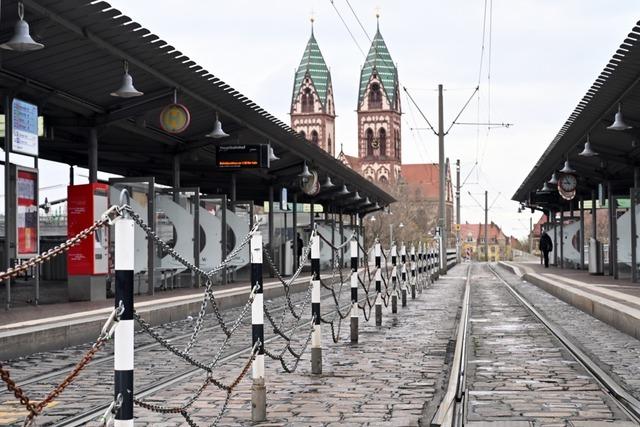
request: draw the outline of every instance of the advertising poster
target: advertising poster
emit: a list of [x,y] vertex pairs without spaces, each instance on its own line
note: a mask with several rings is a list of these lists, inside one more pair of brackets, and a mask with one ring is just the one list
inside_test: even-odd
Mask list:
[[[67,236],[72,237],[94,223],[106,211],[108,204],[108,185],[100,183],[69,186],[67,190],[67,207],[68,211]],[[78,244],[70,248],[67,254],[67,273],[72,276],[85,275],[99,275],[108,273],[108,234],[106,228],[99,228],[93,233],[92,238],[85,239]]]
[[14,99],[12,105],[13,111],[13,116],[12,145],[11,150],[18,153],[34,156],[38,156],[38,111],[37,106],[18,99]]
[[16,219],[17,233],[17,258],[31,257],[38,253],[38,245],[39,241],[38,230],[38,208],[37,193],[38,177],[37,172],[33,171],[23,170],[18,168],[16,180],[17,215]]

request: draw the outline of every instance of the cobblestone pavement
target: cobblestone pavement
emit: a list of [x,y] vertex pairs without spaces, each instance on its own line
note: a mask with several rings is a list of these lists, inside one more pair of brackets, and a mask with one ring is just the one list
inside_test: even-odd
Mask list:
[[[416,301],[409,299],[407,308],[398,307],[397,315],[391,314],[391,306],[383,309],[383,327],[376,327],[372,318],[367,324],[360,314],[360,341],[356,346],[349,343],[348,319],[341,332],[341,342],[334,344],[331,338],[330,328],[323,324],[323,375],[311,375],[309,350],[302,358],[298,371],[292,374],[285,374],[277,363],[266,359],[267,422],[259,424],[266,426],[326,426],[385,425],[405,426],[418,425],[426,402],[431,401],[440,391],[446,375],[446,358],[462,296],[465,266],[460,266],[451,271],[445,280],[440,280],[417,295]],[[251,380],[247,377],[239,386],[220,425],[227,426],[251,425]],[[194,377],[189,380],[161,391],[146,401],[170,406],[179,405],[187,400],[202,382],[203,377]],[[224,397],[224,392],[212,390],[194,405],[191,412],[192,419],[200,425],[208,425],[217,415]],[[136,426],[181,426],[187,424],[179,414],[159,414],[136,408]],[[241,357],[224,365],[226,382],[236,376],[246,358]],[[329,302],[323,304],[323,312],[333,308]],[[348,287],[341,300],[346,302],[349,298]],[[268,345],[272,351],[281,344]],[[305,334],[301,330],[297,343]]]
[[505,286],[498,281],[483,263],[473,267],[470,301],[469,351],[467,357],[467,380],[468,396],[466,412],[470,425],[501,421],[507,425],[542,425],[546,426],[583,425],[601,425],[607,422],[621,422],[627,426],[628,419],[592,378],[531,313],[518,303]]
[[521,279],[507,270],[499,268],[499,274],[550,320],[558,326],[595,361],[634,396],[640,399],[640,341],[620,331],[551,295],[538,287]]
[[[51,425],[97,405],[108,404],[113,392],[113,359],[98,360],[113,355],[113,342],[109,342],[98,354],[95,361],[86,368],[71,386],[38,417],[38,425]],[[32,399],[41,398],[60,382],[91,344],[87,344],[70,347],[59,351],[38,353],[28,357],[2,362],[10,369],[12,376],[19,385],[26,380],[54,371],[62,370],[60,375],[32,383],[22,387]],[[135,334],[136,356],[136,369],[135,373],[136,389],[140,390],[153,385],[163,378],[189,369],[190,365],[154,343],[154,339],[139,331]],[[207,314],[196,345],[191,353],[195,359],[209,361],[217,351],[223,340],[224,336],[213,315]],[[194,320],[186,319],[153,328],[179,348],[184,347],[194,326]],[[4,387],[0,391],[0,425],[20,425],[26,413]],[[232,337],[224,354],[230,354],[249,345],[250,339],[250,309],[244,322]],[[281,297],[265,301],[265,305],[273,311],[277,323],[284,312],[285,297]],[[243,308],[239,307],[223,311],[225,320],[229,326],[239,315]],[[291,296],[299,311],[302,300],[308,295],[306,291]],[[265,326],[265,334],[271,333],[272,329]],[[285,323],[286,328],[292,319],[291,315]],[[330,294],[326,290],[323,297],[327,298]],[[310,312],[310,302],[305,310]]]

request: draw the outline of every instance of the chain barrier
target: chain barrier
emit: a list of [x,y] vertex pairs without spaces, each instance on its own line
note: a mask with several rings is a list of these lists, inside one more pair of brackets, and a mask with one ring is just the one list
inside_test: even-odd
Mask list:
[[100,220],[95,221],[92,225],[86,228],[71,238],[49,250],[14,267],[10,267],[6,271],[0,272],[0,282],[12,278],[33,268],[59,255],[68,251],[71,247],[75,246],[88,237],[96,230],[110,223],[122,214],[123,208],[114,205],[103,214]]
[[[112,336],[115,329],[115,325],[122,311],[122,305],[113,310],[96,341],[83,356],[66,377],[37,404],[32,401],[10,376],[10,371],[3,367],[0,361],[0,377],[5,384],[7,388],[28,412],[23,425],[27,426],[32,425],[36,417],[77,378],[80,373],[94,358],[96,354]],[[93,234],[97,229],[113,223],[115,219],[121,216],[124,208],[114,205],[102,214],[100,219],[63,243],[15,267],[11,267],[0,273],[0,281],[10,279],[32,268],[40,265],[68,251],[71,247],[75,246]]]
[[347,239],[341,244],[337,246],[334,245],[331,241],[324,237],[321,233],[317,232],[317,234],[329,247],[335,251],[339,251],[346,247],[355,236],[357,232],[352,232],[351,236]]
[[150,336],[159,344],[167,350],[193,366],[203,370],[209,373],[212,373],[233,333],[239,327],[249,311],[257,290],[257,285],[251,291],[248,301],[245,304],[240,314],[234,322],[230,330],[230,334],[226,336],[217,353],[212,362],[206,364],[193,358],[188,352],[180,350],[171,344],[168,339],[164,338],[153,329],[150,324],[140,317],[138,313],[134,313],[134,318],[140,326],[142,330]]
[[25,408],[29,412],[23,425],[28,426],[32,425],[38,415],[56,398],[67,389],[67,388],[78,376],[83,369],[94,359],[96,355],[112,337],[115,330],[115,326],[119,318],[123,311],[123,306],[121,305],[113,310],[111,314],[103,326],[100,334],[95,342],[84,354],[81,359],[61,382],[48,393],[44,399],[37,404],[33,402],[15,382],[10,375],[10,371],[4,368],[0,361],[0,377],[6,385],[8,389],[14,396]]
[[[278,355],[273,354],[265,348],[264,354],[273,360],[279,361],[283,369],[287,373],[292,373],[296,371],[300,360],[302,356],[308,347],[311,340],[312,334],[314,329],[314,325],[315,315],[310,321],[311,327],[304,344],[301,349],[297,352],[292,348],[290,344],[290,339],[287,343],[282,349]],[[294,358],[294,362],[292,367],[288,366],[284,358],[284,354],[288,351]],[[293,328],[296,329],[297,325]],[[265,311],[266,314],[266,308]]]
[[252,236],[258,231],[261,220],[256,221],[253,227],[236,248],[226,256],[220,264],[209,271],[205,271],[190,262],[178,253],[158,236],[131,207],[127,205],[123,208],[143,231],[152,240],[165,252],[181,264],[188,270],[197,274],[205,279],[205,290],[199,313],[196,319],[193,333],[185,348],[184,352],[188,354],[195,344],[203,323],[206,312],[208,301],[211,302],[212,309],[216,318],[226,336],[230,338],[231,334],[219,309],[212,289],[213,285],[212,277],[218,272],[224,269],[240,252],[250,241]]
[[[288,282],[284,280],[278,268],[275,264],[269,250],[265,246],[263,249],[267,263],[272,271],[276,276],[283,286],[285,291],[285,295],[288,307],[292,314],[296,319],[300,319],[302,315],[297,313],[296,312],[290,297],[290,287],[302,271],[305,264],[311,251],[311,238],[308,245],[304,248],[299,267],[289,280]],[[311,236],[313,237],[317,230],[313,230]]]
[[245,363],[240,373],[230,384],[226,385],[221,381],[212,377],[210,371],[203,383],[194,394],[184,405],[172,407],[148,403],[134,397],[134,403],[138,406],[156,413],[170,414],[170,413],[182,415],[186,422],[192,427],[199,427],[190,416],[187,411],[198,399],[209,386],[213,385],[219,389],[226,392],[225,399],[219,412],[215,419],[210,425],[216,426],[226,411],[233,391],[246,375],[250,368],[260,347],[261,342],[257,341],[252,348],[249,358]]

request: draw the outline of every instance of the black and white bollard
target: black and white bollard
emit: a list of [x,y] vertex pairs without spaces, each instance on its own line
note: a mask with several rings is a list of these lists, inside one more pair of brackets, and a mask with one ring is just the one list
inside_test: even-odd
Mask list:
[[312,285],[312,316],[314,319],[314,328],[312,333],[311,352],[311,362],[312,374],[322,374],[322,356],[321,333],[321,317],[320,304],[321,298],[320,275],[320,239],[318,234],[314,233],[311,239],[311,263]]
[[381,263],[381,245],[377,240],[374,247],[375,267],[376,267],[375,278],[376,297],[375,304],[375,320],[376,326],[382,326],[382,306],[381,283],[382,278]]
[[251,237],[250,246],[251,266],[250,279],[251,289],[256,287],[254,299],[252,303],[252,346],[259,345],[252,366],[252,386],[251,391],[252,413],[252,422],[258,422],[266,420],[266,393],[264,363],[264,314],[263,283],[262,264],[263,260],[262,239],[262,235],[257,233]]
[[411,298],[414,299],[416,298],[416,279],[417,281],[416,272],[416,254],[415,245],[412,243],[410,251],[410,255],[411,277]]
[[407,277],[406,260],[407,262],[406,251],[406,247],[403,241],[401,245],[401,249],[400,253],[402,266],[401,267],[401,293],[402,307],[407,307],[407,291],[406,287]]
[[392,313],[397,313],[397,250],[396,245],[392,242],[391,252],[392,270],[391,274],[392,290],[391,300],[392,308]]
[[422,253],[422,242],[418,242],[417,259],[417,277],[418,289],[419,293],[422,293],[423,289],[423,277],[422,260],[423,262]]
[[115,222],[114,264],[115,272],[115,308],[122,306],[122,311],[115,329],[114,338],[114,398],[116,402],[122,401],[115,415],[114,425],[120,427],[133,427],[134,351],[134,322],[133,317],[134,263],[135,245],[134,241],[135,229],[134,220],[124,216]]
[[351,272],[351,305],[352,303],[350,320],[351,332],[351,343],[358,343],[358,325],[359,321],[358,294],[358,243],[355,239],[350,242]]

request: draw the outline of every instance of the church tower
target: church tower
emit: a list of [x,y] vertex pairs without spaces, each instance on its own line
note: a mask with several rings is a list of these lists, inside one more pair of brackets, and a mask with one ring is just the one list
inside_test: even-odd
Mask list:
[[380,32],[379,24],[361,72],[357,110],[358,120],[358,155],[360,162],[361,174],[372,181],[384,184],[394,183],[399,179],[401,172],[401,111],[398,72]]
[[330,72],[321,53],[314,35],[312,19],[311,35],[299,66],[296,70],[290,111],[291,117],[291,127],[306,138],[311,143],[317,145],[335,157],[335,114],[333,92]]

